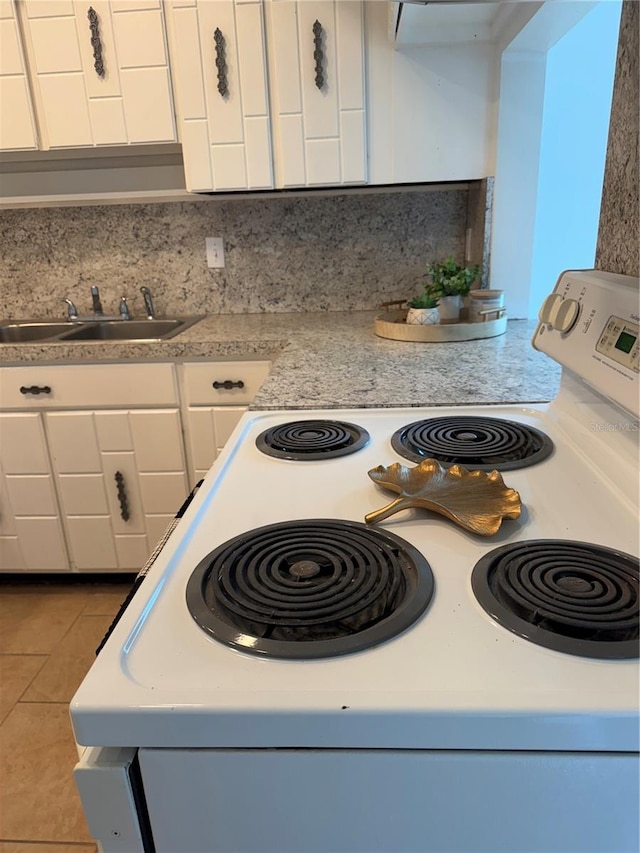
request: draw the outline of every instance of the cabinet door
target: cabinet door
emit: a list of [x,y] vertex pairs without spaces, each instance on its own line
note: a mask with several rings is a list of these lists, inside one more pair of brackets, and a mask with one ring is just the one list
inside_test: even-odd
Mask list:
[[36,106],[42,131],[42,148],[49,148],[171,142],[176,139],[162,5],[157,0],[93,0],[91,5],[73,0],[19,0]]
[[72,560],[79,571],[116,571],[139,570],[188,492],[181,442],[181,433],[178,409],[171,410],[46,413],[47,429]]
[[189,491],[184,456],[181,422],[178,409],[130,412],[130,420],[133,443],[138,471],[141,502],[145,518],[145,525],[151,551],[184,501]]
[[363,4],[358,0],[267,0],[269,74],[270,78],[276,171],[276,185],[280,187],[355,184],[367,182],[365,113]]
[[0,0],[0,150],[22,150],[37,149],[38,143],[22,45],[20,38],[14,0]]
[[0,415],[0,571],[69,571],[69,564],[65,547],[41,417],[38,413],[14,413]]
[[242,406],[210,407],[189,407],[187,411],[188,431],[188,439],[191,462],[190,469],[192,486],[204,477],[222,449],[247,408]]
[[171,31],[172,66],[180,127],[187,189],[194,191],[261,189],[273,187],[272,163],[262,0],[176,0],[166,8]]
[[[389,17],[386,3],[371,2],[366,7],[369,181],[377,185],[403,183],[461,181],[480,179],[493,174],[494,127],[496,107],[496,45],[479,39],[477,43],[413,45],[398,49],[388,34]],[[457,3],[438,7],[446,14],[475,7]],[[430,10],[415,6],[409,8],[423,12]]]

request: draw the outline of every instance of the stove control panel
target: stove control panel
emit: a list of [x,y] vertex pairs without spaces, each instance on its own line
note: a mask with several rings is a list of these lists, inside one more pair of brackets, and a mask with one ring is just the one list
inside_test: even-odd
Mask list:
[[539,322],[532,341],[533,346],[577,374],[602,394],[622,406],[637,417],[640,416],[640,366],[639,362],[640,340],[640,282],[637,278],[593,270],[585,271],[567,271],[561,275],[553,291],[544,301],[539,312]]
[[597,351],[619,363],[636,371],[636,373],[640,372],[639,359],[639,323],[631,323],[619,317],[611,316],[604,329],[596,347]]

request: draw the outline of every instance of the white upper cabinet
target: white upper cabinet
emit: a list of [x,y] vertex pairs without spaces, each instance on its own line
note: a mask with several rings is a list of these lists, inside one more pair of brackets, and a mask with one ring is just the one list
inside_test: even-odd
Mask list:
[[272,102],[272,114],[277,187],[285,187],[353,184],[364,183],[367,179],[363,5],[359,0],[267,0],[268,52]]
[[38,143],[24,56],[18,25],[15,0],[0,0],[0,150],[32,150],[38,148]]
[[268,189],[274,186],[272,160],[263,9],[261,0],[173,0],[166,8],[170,30],[172,62],[183,151],[187,189],[193,191],[222,191],[252,189]]
[[177,141],[162,6],[158,0],[18,0],[36,110],[40,126],[42,149],[170,142]]
[[463,43],[445,42],[446,31],[434,28],[431,34],[433,44],[397,46],[389,36],[388,10],[385,3],[366,2],[367,43],[369,152],[369,182],[375,184],[456,181],[480,179],[492,174],[499,73],[500,53],[495,44],[489,41]]
[[362,0],[266,0],[172,0],[166,7],[187,188],[192,191],[220,191],[366,183],[366,153],[363,8]]

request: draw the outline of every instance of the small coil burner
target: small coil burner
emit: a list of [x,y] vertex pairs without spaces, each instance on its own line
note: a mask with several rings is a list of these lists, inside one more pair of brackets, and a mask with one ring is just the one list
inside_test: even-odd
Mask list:
[[399,537],[356,522],[320,519],[279,523],[251,530],[224,543],[200,562],[187,582],[186,601],[191,615],[202,629],[220,642],[246,652],[276,658],[309,659],[336,656],[375,646],[405,630],[425,611],[431,599],[434,585],[430,566],[421,553]]
[[350,423],[331,420],[301,420],[282,424],[262,432],[256,439],[256,445],[263,453],[278,458],[301,461],[312,461],[343,456],[357,451],[368,443],[370,436],[365,429]]
[[640,656],[639,586],[640,582],[640,562],[632,556],[604,547],[581,542],[560,540],[530,540],[500,547],[485,555],[474,567],[471,578],[473,592],[484,610],[497,622],[525,639],[554,650],[585,657],[611,659],[636,658]]
[[530,466],[547,458],[553,452],[553,443],[550,438],[540,431],[529,426],[508,420],[486,417],[464,416],[454,416],[428,419],[411,423],[396,431],[391,438],[392,448],[403,457],[415,462],[420,462],[427,458],[434,458],[444,465],[459,464],[468,468],[480,470],[510,470]]

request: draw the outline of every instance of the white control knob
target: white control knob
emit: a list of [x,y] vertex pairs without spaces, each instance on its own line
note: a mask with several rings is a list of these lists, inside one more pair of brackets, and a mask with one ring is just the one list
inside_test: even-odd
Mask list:
[[554,326],[554,322],[559,308],[564,299],[557,293],[551,293],[544,301],[539,311],[538,315],[540,322]]
[[573,327],[577,321],[580,309],[580,304],[577,300],[571,299],[564,299],[558,307],[555,318],[553,322],[553,327],[564,334],[568,333]]

